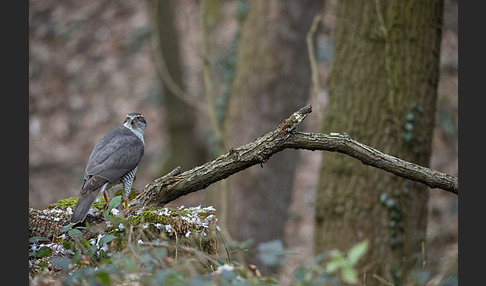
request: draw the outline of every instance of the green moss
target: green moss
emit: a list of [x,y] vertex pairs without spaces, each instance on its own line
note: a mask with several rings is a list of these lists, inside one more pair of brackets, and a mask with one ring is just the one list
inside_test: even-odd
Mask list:
[[48,207],[48,209],[51,209],[56,207],[60,209],[65,209],[69,207],[71,207],[73,210],[76,205],[78,200],[78,198],[76,197],[72,197],[64,199],[58,201],[58,202],[51,204]]
[[[77,203],[78,199],[77,197],[72,197],[64,199],[58,201],[58,202],[48,205],[48,209],[51,209],[56,207],[60,209],[66,209],[71,206],[71,209],[74,209]],[[101,197],[98,197],[99,200],[94,202],[92,207],[97,210],[102,210],[103,208],[104,202],[104,198],[100,196]]]
[[162,216],[151,210],[144,210],[138,215],[132,215],[128,217],[128,222],[131,224],[136,225],[147,222],[155,224],[159,223],[163,224],[167,224],[170,222],[168,218],[166,216]]
[[100,196],[99,198],[98,196],[98,200],[94,202],[92,208],[96,209],[97,210],[103,210],[103,209],[105,202],[104,198]]
[[[170,214],[173,216],[187,216],[191,214],[191,211],[187,209],[183,208],[184,209],[169,209]],[[200,214],[199,215],[200,217]]]
[[[186,217],[192,214],[191,210],[186,208],[180,209],[167,209],[169,216],[157,214],[157,210],[153,210],[145,209],[138,215],[132,215],[128,217],[129,223],[134,224],[146,223],[147,222],[156,224],[158,223],[165,224],[169,224],[174,222],[175,218]],[[200,212],[196,215],[201,218],[205,218],[208,214],[207,212]]]

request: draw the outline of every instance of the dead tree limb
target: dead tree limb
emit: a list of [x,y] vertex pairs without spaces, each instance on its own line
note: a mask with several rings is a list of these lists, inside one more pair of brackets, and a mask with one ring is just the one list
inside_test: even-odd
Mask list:
[[310,104],[295,112],[274,130],[245,145],[236,148],[232,148],[225,154],[203,165],[173,176],[159,178],[145,185],[144,191],[132,200],[130,206],[137,208],[146,206],[155,207],[160,207],[184,195],[203,189],[216,182],[226,178],[233,174],[257,164],[263,165],[272,155],[288,148],[295,149],[322,150],[343,153],[359,160],[364,164],[378,168],[410,180],[420,182],[432,188],[440,188],[446,191],[458,194],[458,177],[451,176],[383,153],[371,147],[365,145],[352,139],[346,134],[331,133],[330,135],[319,133],[307,133],[295,131],[296,126],[301,123],[312,110]]
[[381,152],[373,148],[356,141],[351,138],[346,134],[332,133],[330,135],[319,133],[314,133],[294,132],[286,143],[287,148],[314,150],[320,150],[338,152],[348,155],[361,161],[363,164],[372,166],[394,174],[401,177],[422,183],[432,188],[439,188],[458,195],[458,178],[447,174],[409,162]]

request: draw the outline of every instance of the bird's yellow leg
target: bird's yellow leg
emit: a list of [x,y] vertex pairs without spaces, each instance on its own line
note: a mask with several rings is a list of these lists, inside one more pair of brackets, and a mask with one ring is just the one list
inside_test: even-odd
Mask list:
[[103,209],[108,209],[109,201],[109,199],[107,195],[106,196],[106,192],[103,192],[103,196],[105,201],[105,203],[103,207]]
[[128,199],[129,198],[125,199],[124,204],[124,208],[120,213],[120,214],[122,217],[126,217],[128,213]]

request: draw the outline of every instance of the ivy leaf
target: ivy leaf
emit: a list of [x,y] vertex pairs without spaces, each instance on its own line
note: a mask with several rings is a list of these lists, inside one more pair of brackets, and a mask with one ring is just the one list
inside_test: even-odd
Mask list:
[[344,267],[347,264],[346,261],[340,251],[332,251],[330,255],[331,257],[331,261],[327,263],[326,268],[326,272],[330,274],[334,273],[335,272],[339,269]]
[[368,240],[364,240],[356,244],[348,251],[347,258],[349,262],[351,265],[355,265],[363,256],[366,252],[368,247]]
[[73,238],[79,238],[83,237],[83,235],[81,231],[77,229],[72,229],[68,231],[68,235]]
[[35,236],[30,238],[29,239],[29,243],[31,243],[43,241],[50,241],[49,239],[45,237]]
[[72,227],[72,226],[71,222],[70,224],[66,225],[63,227],[62,228],[60,231],[61,233],[69,231]]
[[103,236],[100,240],[98,244],[99,246],[103,246],[104,245],[116,238],[116,236],[108,234],[108,235]]
[[111,213],[111,210],[116,207],[121,203],[121,200],[122,196],[116,196],[112,198],[109,203],[108,208],[108,213]]
[[330,274],[334,273],[340,266],[339,263],[332,261],[330,262],[326,265],[326,272]]
[[341,269],[341,273],[342,279],[345,283],[352,284],[356,284],[358,281],[358,276],[356,270],[352,267],[348,265]]

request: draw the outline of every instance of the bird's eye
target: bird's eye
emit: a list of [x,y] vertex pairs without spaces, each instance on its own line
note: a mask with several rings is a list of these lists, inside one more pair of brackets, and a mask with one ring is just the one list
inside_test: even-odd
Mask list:
[[127,116],[125,120],[125,121],[129,121],[131,119]]
[[139,121],[141,121],[141,117],[139,115],[136,119]]

